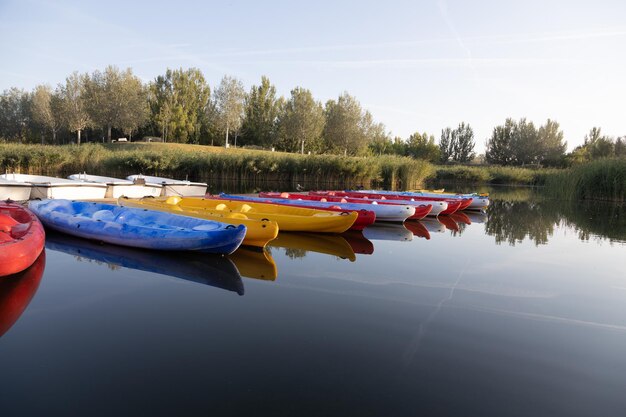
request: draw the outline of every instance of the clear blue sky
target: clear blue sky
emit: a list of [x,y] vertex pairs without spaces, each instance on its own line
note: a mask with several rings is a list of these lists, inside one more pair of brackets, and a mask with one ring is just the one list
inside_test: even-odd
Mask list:
[[284,96],[295,86],[307,87],[322,102],[348,91],[395,135],[406,137],[414,131],[426,131],[438,137],[442,128],[467,121],[474,127],[480,152],[494,125],[502,123],[506,117],[526,117],[539,125],[550,117],[561,123],[570,149],[579,144],[592,126],[601,126],[605,135],[626,136],[626,1],[504,0],[476,1],[444,0],[418,1],[320,0],[301,3],[292,1],[132,1],[0,0],[0,90],[14,86],[29,89],[42,82],[55,86],[74,70],[88,72],[113,64],[121,68],[131,67],[146,83],[169,68],[199,67],[213,88],[225,73],[239,77],[248,88],[266,74]]

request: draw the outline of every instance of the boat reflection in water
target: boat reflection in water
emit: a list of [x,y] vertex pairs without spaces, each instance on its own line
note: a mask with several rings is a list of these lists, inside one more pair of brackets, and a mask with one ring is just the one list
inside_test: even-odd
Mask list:
[[440,223],[444,225],[446,229],[451,230],[449,231],[457,232],[460,230],[459,226],[454,219],[450,216],[439,216],[437,219]]
[[448,216],[451,218],[458,224],[470,225],[472,222],[470,218],[467,213],[461,212],[456,212]]
[[347,231],[340,235],[348,242],[352,249],[355,254],[359,254],[370,255],[374,253],[374,247],[373,243],[364,236],[362,231],[352,230]]
[[486,212],[469,212],[468,213],[464,213],[472,223],[477,224],[481,224],[486,222],[488,217]]
[[355,253],[351,246],[342,235],[289,232],[279,232],[278,237],[268,243],[272,247],[278,247],[286,249],[287,256],[291,258],[301,258],[306,256],[306,252],[315,252],[335,256],[344,259],[348,259],[353,263],[356,259]]
[[13,275],[5,276],[0,278],[0,338],[4,335],[15,323],[26,309],[32,299],[38,288],[45,269],[45,249],[30,267],[23,271]]
[[414,236],[421,238],[425,238],[426,240],[430,240],[430,233],[426,227],[419,221],[408,221],[404,223],[404,227],[413,233]]
[[386,223],[388,224],[375,224],[364,229],[363,234],[367,239],[374,240],[397,241],[412,241],[413,233],[401,224]]
[[446,227],[436,218],[425,218],[420,220],[420,223],[431,233],[442,233],[446,231]]
[[46,237],[46,249],[66,253],[80,258],[92,260],[113,266],[117,266],[174,277],[235,292],[240,295],[244,295],[244,288],[239,272],[231,260],[227,257],[215,254],[187,252],[173,253],[168,252],[144,250],[99,243],[59,233],[49,232]]
[[277,267],[271,255],[266,249],[252,248],[244,246],[240,246],[233,254],[227,256],[233,261],[241,275],[248,278],[258,279],[262,280],[275,281],[277,277]]

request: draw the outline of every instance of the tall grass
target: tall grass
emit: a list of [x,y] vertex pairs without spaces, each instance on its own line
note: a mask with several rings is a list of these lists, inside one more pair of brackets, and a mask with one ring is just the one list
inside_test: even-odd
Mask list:
[[519,185],[543,185],[547,176],[559,171],[552,169],[544,169],[515,167],[493,166],[438,166],[434,176],[428,179],[434,181],[441,182],[471,184],[496,184]]
[[311,187],[333,186],[378,185],[390,188],[410,188],[419,186],[432,171],[432,164],[403,157],[390,156],[361,158],[330,155],[304,155],[275,152],[217,148],[202,146],[158,144],[125,144],[107,145],[93,144],[58,146],[0,144],[0,171],[62,176],[84,171],[94,174],[120,177],[138,173],[204,181],[216,184],[223,182],[242,182],[262,185],[275,182],[292,184],[301,183]]
[[567,170],[547,176],[545,182],[545,195],[555,198],[569,200],[589,200],[626,201],[626,158],[618,159],[602,159],[576,166]]

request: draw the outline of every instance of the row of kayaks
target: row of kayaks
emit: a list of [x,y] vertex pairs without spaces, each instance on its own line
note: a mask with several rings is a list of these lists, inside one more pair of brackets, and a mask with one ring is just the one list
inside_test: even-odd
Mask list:
[[[489,203],[487,196],[427,195],[420,193],[391,193],[380,191],[323,191],[304,194],[274,193],[262,193],[259,197],[227,195],[199,197],[164,196],[135,199],[119,196],[117,204],[59,199],[32,200],[29,204],[30,211],[16,204],[5,203],[0,214],[0,243],[3,247],[0,263],[0,274],[17,272],[1,265],[9,263],[18,270],[30,265],[39,254],[43,245],[43,229],[37,218],[48,228],[78,237],[125,246],[168,251],[193,251],[226,254],[232,253],[241,245],[263,247],[278,236],[278,230],[323,233],[342,233],[350,229],[361,230],[375,222],[402,222],[427,216],[451,214],[460,209],[472,209],[473,200],[481,200],[481,210]],[[433,214],[433,205],[440,209]]]

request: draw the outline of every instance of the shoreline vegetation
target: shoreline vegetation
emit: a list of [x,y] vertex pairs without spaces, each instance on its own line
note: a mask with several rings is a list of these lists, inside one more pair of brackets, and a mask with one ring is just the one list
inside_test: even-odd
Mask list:
[[419,188],[428,184],[479,185],[483,184],[541,186],[548,197],[566,200],[603,200],[619,202],[626,202],[626,158],[610,158],[597,160],[567,168],[531,168],[489,165],[435,165],[423,160],[391,155],[360,157],[332,155],[312,155],[195,145],[148,143],[114,143],[116,144],[51,145],[0,144],[0,171],[9,173],[16,172],[64,177],[71,174],[85,171],[91,174],[119,177],[139,173],[202,181],[218,186],[225,183],[245,184],[257,187],[270,187],[278,184],[282,185],[329,188],[362,186],[395,189]]

